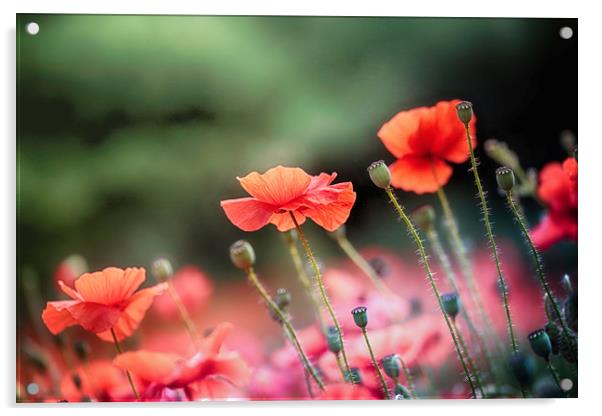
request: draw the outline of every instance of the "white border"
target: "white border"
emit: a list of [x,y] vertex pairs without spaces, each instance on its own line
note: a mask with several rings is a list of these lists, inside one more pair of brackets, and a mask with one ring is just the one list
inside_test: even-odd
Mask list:
[[[343,408],[346,415],[362,415],[368,412],[438,414],[446,412],[492,416],[525,411],[548,415],[586,412],[601,405],[595,401],[602,396],[599,390],[602,358],[601,295],[602,270],[597,262],[602,230],[600,226],[600,184],[602,178],[597,170],[602,152],[601,58],[599,54],[602,22],[594,2],[504,0],[496,2],[477,0],[368,1],[352,3],[348,1],[271,1],[225,0],[213,1],[189,0],[99,1],[94,3],[77,0],[22,0],[16,3],[1,2],[3,30],[1,78],[3,85],[2,109],[0,123],[6,133],[2,140],[0,172],[3,195],[0,220],[3,239],[0,260],[3,267],[2,306],[4,341],[0,344],[3,374],[0,378],[0,404],[11,413],[48,415],[125,413],[134,410],[149,415],[182,414],[267,415],[305,415],[315,411],[334,412]],[[15,237],[15,17],[16,12],[25,13],[195,14],[299,15],[394,16],[578,17],[580,22],[577,34],[579,45],[579,135],[583,138],[580,143],[580,230],[579,259],[581,303],[580,360],[580,399],[545,401],[538,400],[473,402],[433,401],[392,405],[388,403],[296,403],[203,404],[194,407],[164,404],[143,406],[137,405],[82,406],[38,407],[14,406],[14,386],[15,314],[14,309]]]

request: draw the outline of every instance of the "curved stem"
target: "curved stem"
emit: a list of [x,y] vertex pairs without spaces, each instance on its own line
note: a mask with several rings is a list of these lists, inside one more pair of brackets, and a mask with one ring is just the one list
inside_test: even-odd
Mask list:
[[172,282],[168,278],[167,282],[168,288],[168,292],[177,309],[184,324],[194,344],[199,351],[202,347],[202,343],[200,335],[197,330],[190,316],[186,307],[183,303]]
[[453,340],[455,349],[462,366],[466,378],[472,392],[473,398],[476,398],[476,394],[475,387],[461,351],[450,321],[444,309],[440,294],[437,287],[429,265],[427,256],[421,238],[410,220],[405,213],[403,209],[399,204],[391,188],[390,187],[385,189],[386,192],[397,213],[405,224],[418,249],[420,258],[427,275],[430,284],[435,295],[451,336]]
[[513,324],[508,301],[508,288],[501,269],[498,253],[497,245],[494,238],[489,216],[489,209],[478,171],[477,165],[468,124],[464,124],[469,147],[471,166],[480,201],[486,232],[491,248],[497,271],[499,284],[501,289],[506,317],[508,330],[511,340],[511,346],[514,353],[518,352],[518,345],[513,328]]
[[321,329],[323,333],[326,333],[327,328],[321,315],[319,302],[317,298],[314,289],[308,276],[304,269],[298,249],[294,239],[289,231],[284,237],[286,243],[300,282],[304,288],[309,299]]
[[[125,371],[126,373],[127,378],[136,400],[140,400],[140,398],[139,394],[132,377],[130,371],[126,369]],[[117,338],[117,337],[113,328],[111,328],[110,331],[118,354],[122,354],[122,350]]]
[[362,328],[362,332],[371,357],[372,363],[376,371],[382,386],[385,397],[387,400],[391,398],[389,390],[385,380],[379,367],[372,348],[368,337],[366,328]]
[[312,364],[311,364],[298,339],[295,331],[287,316],[282,311],[271,298],[266,290],[259,281],[252,267],[245,270],[249,281],[256,289],[265,302],[276,315],[289,334],[294,347],[296,348],[301,358],[303,366],[307,369],[314,380],[321,390],[324,391],[324,386],[315,369]]
[[[300,353],[292,339],[290,333],[284,324],[280,323],[282,328],[284,336],[291,344],[299,356],[299,358],[304,365],[303,360]],[[311,385],[309,372],[303,364],[304,370],[304,376],[306,383],[306,387],[308,391],[308,395],[312,398],[314,397],[313,391]]]
[[[341,328],[335,313],[329,300],[324,285],[319,267],[313,255],[313,253],[305,236],[292,211],[291,210],[290,215],[297,230],[299,238],[312,265],[318,285],[323,301],[327,308],[335,327],[338,332],[339,340],[341,344],[341,352],[345,366],[346,372],[351,375],[351,371],[345,350],[344,341]],[[349,377],[352,384],[353,384],[352,376]]]
[[403,371],[406,378],[407,383],[413,398],[417,398],[417,395],[414,381],[410,371],[405,362],[401,356],[399,356]]
[[508,192],[506,199],[516,221],[519,224],[521,231],[525,238],[536,267],[536,272],[541,285],[545,293],[548,297],[555,315],[561,326],[562,330],[563,336],[573,352],[574,356],[577,357],[576,349],[573,341],[569,335],[569,330],[560,311],[560,308],[552,292],[548,281],[544,273],[542,260],[532,240],[527,227],[523,220],[523,218],[516,206],[515,202],[510,192]]
[[[345,371],[341,362],[340,353],[335,353],[335,355],[336,361],[343,378],[343,382],[347,380],[347,376]],[[352,375],[348,376],[351,377],[351,376]]]
[[377,289],[377,290],[383,294],[390,294],[392,293],[388,287],[383,283],[381,279],[373,268],[355,248],[347,238],[343,235],[337,235],[335,238],[339,246],[352,261],[371,281]]
[[462,334],[457,327],[455,319],[451,318],[452,325],[460,343],[462,350],[463,350],[470,368],[474,377],[477,388],[481,394],[481,397],[486,398],[481,379],[479,370],[476,365],[473,359],[471,354],[466,345],[464,338]]

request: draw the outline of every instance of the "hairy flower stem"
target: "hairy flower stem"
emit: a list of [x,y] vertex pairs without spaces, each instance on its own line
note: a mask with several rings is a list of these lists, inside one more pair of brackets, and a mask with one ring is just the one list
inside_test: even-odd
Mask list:
[[400,358],[400,362],[402,366],[408,387],[413,397],[413,398],[417,398],[417,395],[414,381],[410,371],[405,362],[401,356],[399,356]]
[[[291,337],[290,333],[284,324],[281,323],[281,327],[283,331],[284,336],[290,343],[293,347],[297,353],[302,364],[304,368],[304,376],[306,383],[306,387],[309,395],[312,399],[314,396],[313,391],[310,380],[310,375],[308,369],[305,367],[301,353],[297,348]],[[286,313],[283,314],[288,317]]]
[[365,327],[362,327],[362,332],[371,357],[372,363],[376,371],[380,381],[385,397],[387,400],[391,398],[390,392],[387,385],[383,375],[379,367],[367,334],[367,331]]
[[344,381],[347,381],[348,376],[346,375],[349,373],[346,373],[341,361],[341,354],[339,353],[335,353],[335,356],[337,364],[342,375]]
[[171,299],[175,305],[186,328],[194,344],[199,351],[202,347],[202,343],[200,335],[197,330],[184,303],[183,303],[172,282],[169,279],[166,281],[168,286],[167,290]]
[[[497,355],[502,356],[501,352],[497,348],[499,341],[496,333],[490,329],[494,327],[488,314],[484,306],[480,292],[476,283],[472,268],[465,245],[461,238],[457,221],[443,187],[440,187],[437,191],[437,195],[444,213],[445,223],[451,242],[451,247],[465,279],[470,296],[473,303],[477,308],[483,325],[486,330],[487,337],[493,340]],[[487,348],[485,354],[491,355]]]
[[546,361],[547,366],[551,373],[559,389],[562,393],[565,398],[566,394],[562,388],[560,378],[556,370],[553,366],[549,357]]
[[[134,382],[131,374],[129,370],[126,369],[125,372],[129,383],[133,392],[135,398],[139,401],[140,397],[137,389]],[[113,328],[111,328],[110,331],[118,354],[122,354],[123,353],[120,345],[118,341],[117,337]]]
[[287,245],[287,246],[299,279],[309,299],[323,334],[326,334],[327,328],[321,315],[319,302],[311,282],[305,271],[295,240],[290,231],[283,236]]
[[338,244],[343,251],[352,261],[371,281],[380,293],[388,295],[392,293],[390,289],[384,284],[374,269],[355,248],[347,238],[345,235],[337,235],[335,238]]
[[421,239],[416,229],[398,202],[390,186],[385,191],[398,214],[405,224],[409,233],[417,246],[419,253],[420,259],[427,275],[430,284],[435,295],[451,336],[453,340],[455,349],[462,366],[466,380],[468,382],[472,392],[473,398],[476,398],[476,394],[475,387],[465,361],[451,323],[449,318],[445,311],[438,288],[437,287],[429,265],[427,256]]
[[[344,341],[340,325],[333,308],[328,298],[319,267],[303,231],[296,219],[293,212],[291,210],[290,214],[299,236],[299,238],[312,265],[318,285],[323,301],[327,308],[336,329],[338,333],[339,341],[341,345],[341,353],[345,366],[346,374],[351,374],[351,368],[350,368],[345,350]],[[349,377],[351,383],[354,384],[353,377]]]
[[481,397],[486,398],[481,379],[479,370],[475,363],[469,350],[468,349],[463,336],[461,332],[458,328],[456,322],[454,318],[451,318],[452,325],[460,343],[462,349],[465,355],[469,366],[472,372],[477,388],[481,394]]
[[507,284],[503,275],[499,259],[497,245],[494,238],[489,216],[489,210],[488,205],[477,168],[477,162],[475,156],[471,137],[468,125],[467,123],[464,124],[470,155],[471,167],[474,177],[475,183],[480,201],[486,232],[491,248],[497,271],[499,284],[502,294],[509,335],[511,339],[511,345],[513,353],[518,353],[518,344],[514,332],[513,324],[508,301],[508,291]]
[[561,326],[563,336],[570,347],[575,357],[577,357],[576,347],[570,335],[569,330],[561,313],[559,305],[552,292],[548,281],[544,273],[542,260],[532,240],[527,227],[522,216],[517,208],[511,192],[508,192],[506,198],[515,220],[518,223],[522,233],[528,246],[536,267],[536,272],[541,285],[551,304],[554,314]]
[[[451,262],[441,243],[437,232],[433,226],[432,228],[426,230],[427,239],[431,245],[443,269],[452,290],[458,294],[460,294],[455,273],[452,267]],[[488,366],[491,371],[494,371],[495,366],[494,361],[485,343],[479,330],[476,328],[465,307],[462,307],[460,312],[471,334],[471,338],[478,344],[480,349],[484,354]],[[463,347],[469,359],[469,364],[472,359],[468,350],[464,345]],[[473,371],[477,371],[472,364]]]
[[294,347],[298,352],[302,361],[304,368],[308,370],[313,379],[322,391],[324,390],[324,385],[312,364],[311,364],[298,339],[295,331],[289,319],[276,304],[272,299],[265,288],[259,281],[253,268],[251,266],[245,270],[249,281],[256,289],[264,301],[277,317],[285,328],[289,335]]

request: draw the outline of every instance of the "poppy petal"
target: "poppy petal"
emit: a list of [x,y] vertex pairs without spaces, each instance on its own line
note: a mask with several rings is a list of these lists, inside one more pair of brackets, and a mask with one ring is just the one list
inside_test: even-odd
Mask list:
[[356,194],[353,190],[353,186],[351,182],[345,182],[329,186],[330,190],[336,194],[337,198],[335,202],[324,204],[316,204],[311,206],[304,211],[305,215],[313,220],[317,224],[331,232],[334,231],[347,221],[351,210],[355,202]]
[[233,324],[226,322],[222,322],[215,327],[211,333],[203,340],[203,344],[204,350],[208,355],[213,355],[218,353],[225,338],[231,333],[234,328]]
[[[113,328],[118,340],[124,339],[130,336],[137,328],[144,317],[145,313],[152,304],[154,297],[163,293],[167,288],[167,283],[163,283],[141,290],[137,292],[129,298],[127,306],[123,310]],[[105,331],[96,334],[101,339],[108,342],[113,342],[111,331]]]
[[165,384],[167,379],[174,371],[177,367],[178,363],[184,359],[177,354],[154,352],[143,350],[138,350],[124,353],[119,355],[113,360],[113,364],[120,369],[127,370],[131,372],[144,381]]
[[136,290],[145,280],[145,270],[142,268],[128,268],[124,270],[114,267],[110,267],[98,272],[90,273],[86,273],[75,281],[75,289],[85,301],[97,303],[105,305],[115,305],[125,300],[133,294]]
[[221,201],[220,205],[224,210],[229,220],[236,226],[244,231],[255,231],[263,227],[268,224],[275,209],[270,205],[259,201],[254,198],[240,198]]
[[84,300],[80,294],[73,289],[67,285],[61,280],[59,280],[58,283],[60,289],[67,295],[71,298],[75,300],[77,300],[84,301]]
[[68,310],[73,317],[82,327],[88,331],[95,333],[106,331],[115,325],[119,319],[121,312],[119,308],[90,302],[77,302],[67,307]]
[[253,172],[242,178],[238,178],[243,188],[253,197],[262,202],[276,206],[281,206],[303,195],[306,191],[311,181],[311,176],[301,169],[279,166],[267,170],[264,174]]
[[[269,222],[277,227],[278,231],[283,232],[288,231],[295,228],[295,225],[291,217],[290,212],[286,212],[282,213],[274,213],[270,218]],[[306,221],[306,216],[298,211],[290,211],[294,212],[295,218],[298,224],[301,225]]]
[[192,396],[193,396],[193,400],[207,399],[212,400],[221,400],[240,396],[240,393],[232,384],[218,376],[210,376],[194,384]]
[[78,322],[71,314],[68,309],[68,307],[80,302],[76,300],[67,300],[65,301],[58,301],[48,302],[47,305],[42,314],[42,320],[52,334],[56,335],[64,330],[66,328],[78,324]]
[[407,111],[403,111],[397,114],[380,128],[377,134],[387,149],[397,158],[401,158],[411,153],[410,141],[414,136],[420,125],[420,120],[423,114],[429,110],[425,106]]
[[244,386],[249,382],[250,374],[250,370],[244,360],[236,353],[230,353],[221,355],[213,360],[214,373],[219,375],[227,379],[236,386]]
[[453,171],[450,165],[439,159],[430,159],[414,156],[408,156],[394,162],[390,167],[392,179],[391,183],[394,187],[419,194],[435,192],[449,181]]

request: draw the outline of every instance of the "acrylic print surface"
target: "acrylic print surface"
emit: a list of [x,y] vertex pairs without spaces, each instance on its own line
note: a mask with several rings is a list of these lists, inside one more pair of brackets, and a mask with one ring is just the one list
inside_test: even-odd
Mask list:
[[398,400],[578,397],[577,150],[577,19],[393,18],[55,15],[18,15],[18,139],[17,402],[133,402],[229,400]]

